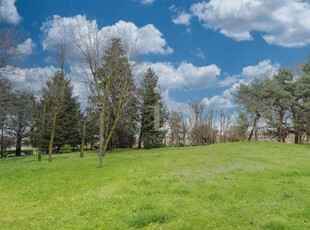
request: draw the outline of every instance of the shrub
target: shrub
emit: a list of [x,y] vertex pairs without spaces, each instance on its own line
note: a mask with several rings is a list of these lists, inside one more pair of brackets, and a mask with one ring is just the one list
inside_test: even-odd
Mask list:
[[66,144],[60,149],[61,154],[62,153],[71,153],[72,151],[72,149],[70,145]]

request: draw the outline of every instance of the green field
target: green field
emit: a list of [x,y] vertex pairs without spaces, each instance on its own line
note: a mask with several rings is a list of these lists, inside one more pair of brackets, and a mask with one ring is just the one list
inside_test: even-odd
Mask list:
[[221,144],[202,147],[170,148],[147,150],[117,150],[110,153],[104,158],[103,168],[98,168],[98,156],[96,152],[86,152],[84,160],[80,158],[78,153],[55,155],[52,163],[48,163],[45,155],[42,162],[38,162],[34,156],[4,159],[0,159],[0,229],[133,229],[137,228],[154,229],[310,229],[310,146],[261,142],[237,143]]

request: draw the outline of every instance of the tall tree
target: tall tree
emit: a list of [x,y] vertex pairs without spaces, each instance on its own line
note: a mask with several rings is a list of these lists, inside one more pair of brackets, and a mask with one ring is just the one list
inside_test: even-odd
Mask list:
[[186,146],[188,136],[189,126],[188,122],[187,122],[185,114],[180,110],[178,111],[171,111],[168,122],[169,122],[170,133],[169,137],[170,136],[169,144],[173,146]]
[[[22,56],[21,48],[20,44],[24,37],[24,33],[21,29],[12,27],[8,27],[2,26],[0,29],[0,92],[0,111],[1,145],[1,157],[3,157],[4,145],[4,141],[5,129],[7,120],[9,112],[9,108],[12,108],[12,104],[13,100],[11,85],[10,81],[6,77],[9,72],[13,71],[16,66],[18,65],[18,61],[20,61]],[[2,2],[0,2],[0,7],[2,7]]]
[[[300,139],[301,139],[301,135],[304,134],[307,136],[307,140],[309,143],[310,129],[310,55],[308,58],[308,62],[302,66],[302,76],[297,80],[296,85],[296,90],[295,92],[298,99],[299,105],[300,110],[298,111],[299,117],[300,136]],[[300,140],[302,142],[304,140]]]
[[132,98],[130,102],[128,103],[124,109],[124,111],[121,116],[119,122],[117,126],[114,134],[112,138],[112,143],[115,147],[120,148],[130,148],[135,144],[136,140],[136,135],[138,131],[138,121],[139,123],[138,116],[138,102],[135,93],[135,91],[132,91]]
[[82,129],[81,134],[82,134],[81,138],[80,157],[83,158],[84,156],[84,149],[86,145],[86,148],[89,143],[90,145],[92,150],[93,143],[98,140],[97,138],[99,131],[99,126],[97,121],[99,120],[99,116],[98,109],[96,105],[96,100],[93,99],[95,98],[89,97],[88,102],[87,108],[86,108],[82,118]]
[[9,116],[9,135],[14,136],[15,142],[16,151],[15,156],[20,156],[21,154],[21,149],[23,142],[24,138],[28,137],[29,133],[30,126],[31,120],[31,102],[28,93],[20,91],[19,91],[14,94],[13,99],[13,107]]
[[[100,118],[100,127],[101,133],[100,137],[101,139],[100,144],[103,156],[104,156],[114,134],[125,111],[129,112],[132,103],[135,99],[135,87],[133,79],[131,65],[127,56],[122,46],[120,38],[113,38],[109,47],[104,54],[102,66],[99,70],[100,72],[100,79],[97,79],[99,88],[95,87],[97,92],[97,96],[102,107]],[[100,160],[100,167],[102,164],[102,157]]]
[[73,96],[73,87],[69,79],[65,78],[63,88],[64,86],[64,96],[63,100],[56,124],[55,135],[55,141],[54,145],[56,145],[58,153],[62,145],[69,144],[73,148],[78,145],[81,141],[80,136],[80,125],[79,121],[83,118],[80,111],[80,105],[76,97]]
[[159,90],[158,81],[158,77],[151,68],[148,68],[145,74],[142,79],[141,83],[140,94],[142,100],[141,113],[141,123],[140,128],[139,143],[143,142],[145,148],[152,148],[161,147],[163,144],[163,140],[165,136],[165,132],[161,128],[164,124],[167,118],[167,113],[162,101],[161,95]]
[[57,124],[57,118],[63,107],[64,100],[65,96],[66,86],[66,80],[63,72],[56,72],[52,78],[47,81],[42,93],[43,94],[42,98],[42,104],[46,106],[46,117],[45,121],[46,123],[44,132],[42,138],[42,144],[47,145],[46,141],[43,140],[48,140],[48,156],[49,154],[48,161],[51,162],[52,160],[52,155],[54,144],[55,135]]
[[10,114],[13,107],[12,105],[13,101],[13,93],[11,85],[11,82],[6,78],[1,75],[0,76],[0,118],[1,138],[0,142],[1,146],[1,151],[0,155],[2,159],[4,151],[5,145],[5,135],[7,127],[8,115]]
[[252,126],[248,139],[249,142],[251,140],[254,134],[255,134],[255,138],[257,141],[258,137],[258,123],[262,115],[265,111],[265,108],[261,102],[264,95],[264,94],[263,90],[265,86],[264,79],[262,78],[258,78],[253,80],[250,84],[241,84],[240,86],[234,95],[234,98],[237,103],[242,106],[242,109],[248,114],[252,124]]
[[182,139],[182,119],[181,114],[176,111],[172,111],[170,114],[169,118],[170,136],[170,140],[169,142],[171,146],[180,146],[183,144]]

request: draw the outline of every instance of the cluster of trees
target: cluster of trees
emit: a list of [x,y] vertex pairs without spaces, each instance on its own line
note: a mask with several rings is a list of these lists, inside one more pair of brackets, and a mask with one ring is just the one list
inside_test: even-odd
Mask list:
[[295,143],[302,143],[306,140],[309,143],[310,127],[310,56],[308,62],[302,65],[300,76],[294,77],[292,70],[288,69],[279,70],[279,72],[270,78],[265,77],[254,79],[249,85],[241,84],[234,96],[236,101],[242,106],[242,108],[247,114],[252,125],[250,134],[248,140],[251,140],[253,134],[257,140],[259,132],[277,139],[278,142],[285,142],[285,138],[291,133],[295,135]]
[[222,110],[218,111],[214,110],[207,110],[200,99],[192,99],[188,105],[190,110],[189,114],[184,113],[181,111],[171,111],[168,122],[169,124],[169,146],[183,146],[192,145],[197,146],[229,142],[241,141],[245,140],[248,128],[248,122],[246,114],[244,112],[240,112],[236,117],[231,115],[229,112]]
[[[29,104],[27,101],[27,93],[22,91],[15,91],[10,81],[6,77],[6,75],[13,71],[21,60],[23,56],[20,44],[24,38],[24,32],[20,29],[7,26],[0,27],[0,133],[1,131],[0,144],[1,148],[0,152],[0,156],[2,159],[5,149],[15,145],[16,149],[16,155],[21,155],[21,147],[23,144],[23,139],[28,136],[27,128],[29,125],[29,113],[27,112],[29,108]],[[1,0],[0,2],[0,8],[1,6]]]
[[48,79],[42,87],[41,94],[38,98],[30,93],[14,91],[8,79],[2,75],[0,76],[1,86],[1,128],[2,134],[1,143],[2,155],[4,149],[9,146],[5,144],[5,138],[11,137],[13,133],[16,137],[16,155],[20,155],[22,140],[28,140],[32,146],[38,148],[38,159],[41,160],[41,152],[48,152],[50,162],[53,151],[60,152],[63,146],[69,145],[73,148],[81,146],[81,157],[84,153],[84,146],[90,144],[91,148],[99,141],[104,155],[105,151],[116,147],[125,148],[132,147],[135,143],[138,135],[139,148],[142,144],[146,148],[161,147],[165,133],[161,128],[164,124],[166,116],[166,111],[161,99],[160,93],[158,89],[158,78],[152,69],[148,69],[141,80],[141,85],[135,85],[129,61],[123,49],[119,38],[113,38],[110,47],[104,52],[101,66],[94,71],[94,80],[92,84],[94,94],[89,97],[89,101],[84,113],[82,112],[77,98],[73,96],[73,87],[70,81],[66,76],[63,68]]
[[[30,144],[38,149],[38,159],[41,160],[41,152],[48,152],[50,162],[54,151],[60,152],[63,147],[69,145],[73,148],[80,145],[82,158],[84,153],[84,148],[88,143],[92,146],[99,144],[100,152],[100,167],[102,163],[102,158],[107,150],[116,147],[132,147],[138,136],[139,147],[153,148],[162,146],[164,131],[160,129],[166,117],[164,108],[158,88],[158,78],[151,69],[147,70],[139,86],[133,78],[133,68],[136,63],[130,59],[130,54],[126,51],[135,49],[134,44],[126,44],[133,47],[123,47],[126,42],[122,43],[121,39],[116,36],[105,35],[107,39],[102,39],[102,34],[95,30],[90,25],[84,30],[67,31],[59,24],[59,31],[64,36],[59,40],[54,40],[55,48],[52,55],[59,65],[59,70],[45,82],[39,95],[34,95],[29,92],[16,93],[7,77],[10,73],[10,67],[19,60],[18,48],[20,43],[19,31],[12,28],[1,31],[0,42],[0,59],[1,103],[1,156],[3,156],[3,150],[9,146],[5,144],[5,139],[13,137],[13,127],[18,127],[24,132],[16,134],[16,146],[21,144],[22,140],[28,140]],[[85,79],[89,79],[87,86],[92,93],[89,97],[87,108],[82,113],[78,99],[72,95],[73,87],[65,72],[68,37],[76,50],[84,61],[85,73]],[[19,155],[20,150],[16,150],[16,155]],[[13,125],[9,127],[9,120]]]
[[0,120],[1,138],[0,140],[1,150],[0,156],[3,157],[4,151],[5,149],[10,147],[15,146],[17,156],[21,155],[21,148],[24,143],[23,141],[28,135],[28,128],[30,124],[30,117],[28,112],[30,108],[30,106],[27,100],[28,95],[24,92],[20,91],[13,91],[12,86],[9,80],[0,76]]
[[151,148],[163,146],[168,129],[169,145],[174,146],[199,145],[213,144],[219,142],[246,140],[249,124],[251,124],[251,130],[248,140],[254,136],[257,138],[260,126],[263,121],[265,133],[283,142],[290,132],[295,134],[295,143],[302,143],[307,136],[309,142],[310,128],[310,56],[307,63],[302,66],[300,77],[295,77],[290,69],[281,70],[271,78],[264,77],[256,79],[249,84],[241,84],[234,96],[236,101],[242,108],[238,115],[233,118],[226,112],[222,111],[206,110],[200,100],[192,100],[189,104],[190,114],[186,115],[181,111],[172,111],[169,115],[162,101],[158,83],[158,78],[150,67],[139,81],[134,80],[133,69],[137,62],[131,61],[129,51],[136,47],[126,47],[119,37],[113,36],[102,44],[99,32],[91,29],[74,33],[65,30],[63,35],[69,37],[80,55],[84,58],[87,69],[84,74],[90,76],[88,86],[92,93],[89,97],[87,108],[82,110],[77,98],[73,96],[73,87],[65,72],[66,43],[64,39],[54,42],[59,45],[55,49],[54,56],[60,68],[42,86],[41,95],[34,95],[30,92],[14,90],[7,76],[21,59],[19,50],[22,34],[20,30],[13,28],[5,28],[0,30],[0,98],[1,158],[5,149],[13,144],[16,148],[16,155],[20,155],[22,144],[30,144],[38,149],[38,159],[41,160],[41,152],[47,152],[51,162],[53,151],[61,152],[63,147],[67,150],[69,145],[73,149],[79,145],[83,158],[85,146],[95,147],[99,141],[100,156],[100,166],[102,166],[102,158],[108,149],[119,148],[129,148],[136,144],[140,147]]

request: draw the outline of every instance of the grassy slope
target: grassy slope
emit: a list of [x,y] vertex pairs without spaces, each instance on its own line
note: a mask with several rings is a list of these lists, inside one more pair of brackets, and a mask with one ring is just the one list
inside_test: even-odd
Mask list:
[[170,229],[310,229],[310,146],[301,146],[273,143],[233,143],[193,148],[170,148],[150,150],[117,150],[105,157],[102,170],[98,168],[98,158],[96,153],[88,152],[83,160],[79,158],[78,153],[62,155],[55,155],[52,163],[48,163],[46,158],[41,162],[37,162],[35,157],[0,159],[0,229],[124,229],[129,228]]

